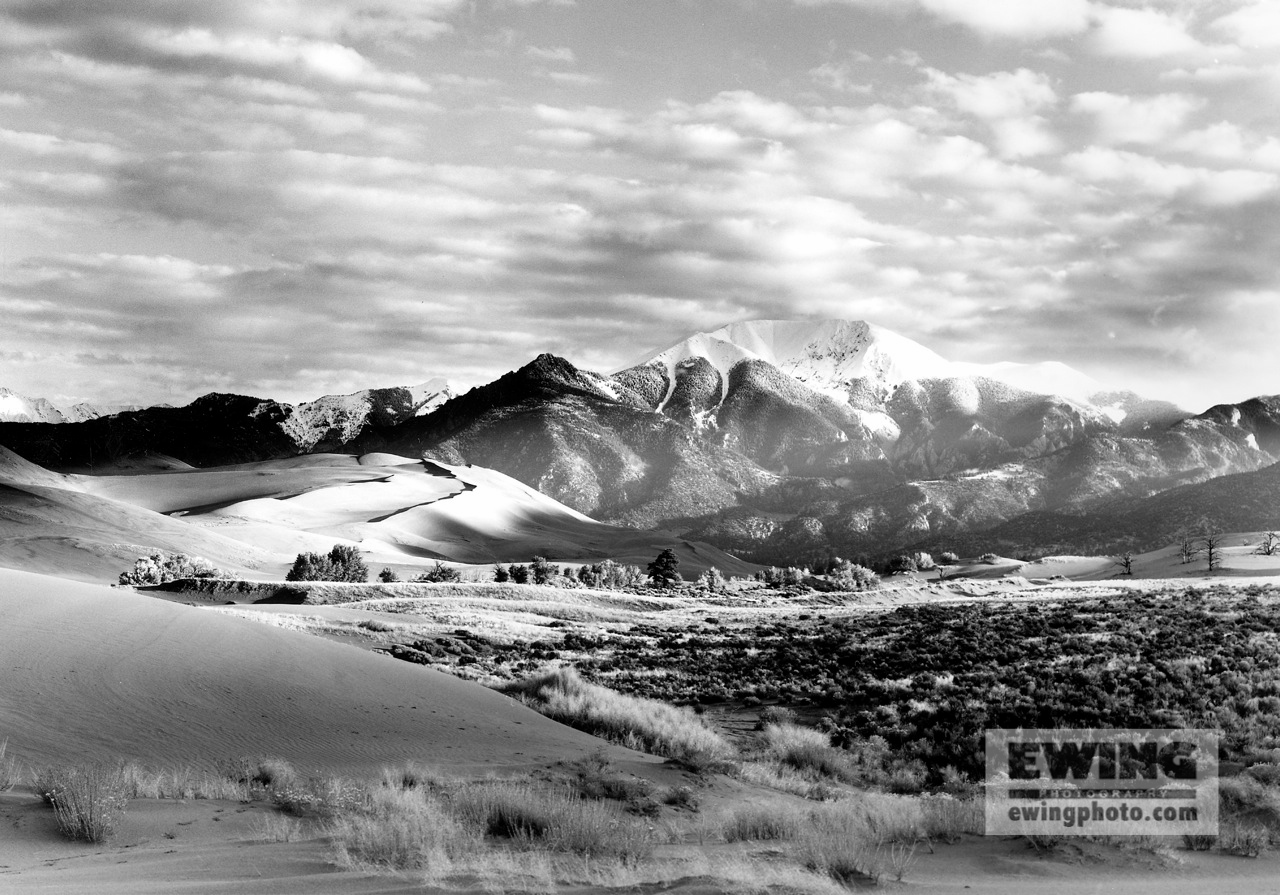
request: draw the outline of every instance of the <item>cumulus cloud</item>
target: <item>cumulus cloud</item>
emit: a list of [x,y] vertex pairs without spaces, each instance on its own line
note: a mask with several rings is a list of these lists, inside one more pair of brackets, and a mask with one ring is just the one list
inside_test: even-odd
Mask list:
[[1090,36],[1091,46],[1096,52],[1111,56],[1147,59],[1194,52],[1202,49],[1200,42],[1189,33],[1187,21],[1173,14],[1154,9],[1099,6],[1095,11],[1097,27]]
[[[678,5],[679,22],[622,22],[619,13],[497,3],[297,2],[202,4],[131,0],[110,4],[29,0],[0,12],[3,127],[0,131],[1,316],[23,350],[0,353],[0,384],[21,389],[58,369],[58,397],[181,401],[213,388],[295,399],[446,374],[465,386],[485,381],[547,349],[594,368],[612,368],[694,331],[753,316],[865,316],[965,360],[1061,358],[1105,379],[1115,370],[1141,379],[1136,358],[1167,371],[1194,370],[1196,340],[1226,338],[1202,310],[1230,296],[1243,313],[1274,296],[1279,145],[1258,54],[1229,58],[1249,71],[1225,94],[1199,73],[1211,60],[1185,41],[1230,39],[1234,20],[1209,21],[1186,5],[925,2],[913,7],[860,0],[801,11],[776,3],[769,14],[797,16],[766,51],[743,36],[742,5]],[[1097,61],[1134,23],[1155,22],[1165,31],[1124,59]],[[577,14],[612,26],[608,57],[560,18]],[[1105,350],[1087,321],[1130,336]],[[813,23],[850,22],[830,44]]]
[[986,35],[1005,38],[1035,39],[1079,33],[1089,25],[1090,5],[1086,0],[1040,0],[1030,3],[1019,0],[919,0],[922,7],[945,20],[964,25]]
[[1096,138],[1103,143],[1114,144],[1132,143],[1145,144],[1161,142],[1180,130],[1190,115],[1206,103],[1203,99],[1183,94],[1162,94],[1148,97],[1119,95],[1113,93],[1096,91],[1075,94],[1071,104],[1074,111],[1092,116],[1095,122]]

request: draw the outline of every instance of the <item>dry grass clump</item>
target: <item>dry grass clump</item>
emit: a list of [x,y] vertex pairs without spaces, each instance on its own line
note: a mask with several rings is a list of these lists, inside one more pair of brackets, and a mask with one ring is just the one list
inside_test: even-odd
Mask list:
[[805,774],[811,774],[817,777],[846,781],[855,779],[856,773],[846,753],[831,745],[828,735],[820,731],[783,722],[766,724],[761,734],[761,739],[766,753],[781,763]]
[[915,859],[915,846],[921,835],[921,819],[919,806],[911,800],[867,793],[865,798],[856,802],[852,800],[812,809],[808,824],[794,840],[793,855],[808,870],[826,875],[842,884],[850,886],[876,883],[887,874],[900,881]]
[[918,803],[922,816],[923,833],[928,839],[951,843],[957,841],[965,834],[982,835],[985,831],[985,820],[984,807],[981,799],[976,797],[958,798],[945,793],[920,796]]
[[587,799],[566,787],[553,787],[511,782],[483,782],[459,786],[447,795],[451,813],[467,827],[487,835],[508,839],[523,847],[540,847],[590,858],[613,858],[630,867],[652,853],[652,832],[646,824],[626,814],[614,804]]
[[437,873],[447,873],[455,860],[481,850],[481,837],[458,821],[439,797],[421,790],[384,788],[373,791],[364,810],[341,815],[330,824],[327,831],[333,842],[339,865],[343,867],[404,870],[431,870]]
[[333,818],[348,814],[362,807],[366,796],[365,790],[362,786],[338,777],[311,777],[304,779],[297,778],[268,787],[267,794],[272,803],[286,813],[298,817]]
[[44,768],[37,774],[37,788],[41,796],[54,810],[59,831],[69,839],[100,843],[111,836],[125,812],[128,796],[128,779],[123,765],[90,764],[63,768]]
[[7,755],[8,739],[0,740],[0,792],[6,792],[19,782],[22,776],[16,758]]
[[254,820],[251,826],[251,831],[259,841],[272,842],[291,842],[301,840],[303,836],[303,823],[298,819],[279,814],[267,814]]
[[585,681],[572,668],[561,668],[497,687],[499,691],[519,698],[535,710],[556,720],[633,748],[674,759],[696,769],[710,769],[723,765],[734,757],[736,750],[692,712],[652,700],[628,696]]
[[726,842],[776,840],[789,840],[797,838],[807,820],[796,812],[782,809],[775,805],[748,805],[733,810],[724,819],[720,832]]
[[166,799],[212,799],[248,801],[250,797],[249,787],[244,781],[233,778],[226,773],[212,772],[189,765],[177,765],[157,771],[150,770],[132,762],[121,764],[128,797],[133,798]]

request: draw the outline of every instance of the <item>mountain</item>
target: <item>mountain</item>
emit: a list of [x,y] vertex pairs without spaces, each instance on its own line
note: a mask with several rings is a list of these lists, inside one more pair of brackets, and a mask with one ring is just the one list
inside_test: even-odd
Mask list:
[[61,423],[65,420],[64,413],[44,398],[27,398],[6,388],[0,388],[0,422],[26,422]]
[[157,406],[76,420],[64,418],[27,422],[0,422],[0,443],[39,464],[62,469],[94,469],[160,453],[194,466],[211,466],[293,456],[320,451],[377,449],[384,441],[379,433],[436,408],[455,395],[446,380],[436,378],[415,386],[366,390],[347,395],[327,396],[295,406],[253,397],[210,393],[183,407]]
[[1109,387],[1059,363],[956,363],[905,337],[862,321],[751,321],[692,336],[610,375],[584,370],[550,353],[466,394],[453,395],[443,383],[325,398],[295,406],[237,396],[209,395],[184,408],[152,409],[74,424],[0,423],[0,441],[30,459],[64,470],[153,453],[200,467],[334,451],[357,454],[384,450],[458,468],[473,464],[498,471],[573,509],[607,523],[674,532],[760,562],[789,563],[838,555],[879,554],[917,543],[940,549],[1000,528],[1022,538],[1016,553],[1066,549],[1066,535],[1084,544],[1088,533],[1072,521],[1105,511],[1126,525],[1139,523],[1114,509],[1173,489],[1268,467],[1280,460],[1280,398],[1263,397],[1193,415],[1173,405]]
[[126,411],[141,409],[139,405],[96,405],[88,403],[78,403],[67,409],[57,407],[46,399],[25,397],[5,388],[0,388],[0,422],[30,422],[56,424],[71,422],[81,422]]

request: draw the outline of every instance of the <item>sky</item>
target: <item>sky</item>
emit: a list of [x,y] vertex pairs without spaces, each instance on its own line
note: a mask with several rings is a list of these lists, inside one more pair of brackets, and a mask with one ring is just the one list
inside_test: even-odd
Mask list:
[[0,386],[57,402],[183,403],[212,390],[294,401],[445,376],[461,389],[481,384],[548,351],[608,373],[693,334],[744,319],[866,319],[960,361],[1062,361],[1104,382],[1196,409],[1280,390],[1280,0],[157,0],[0,0]]

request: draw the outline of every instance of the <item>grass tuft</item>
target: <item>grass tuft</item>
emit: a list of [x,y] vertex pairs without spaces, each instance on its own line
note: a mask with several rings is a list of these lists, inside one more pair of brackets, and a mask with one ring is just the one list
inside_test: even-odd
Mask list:
[[124,765],[91,764],[64,768],[45,768],[37,777],[38,792],[54,810],[59,830],[68,839],[99,843],[106,841],[112,834],[124,814],[127,804],[129,783]]
[[692,712],[652,700],[624,695],[583,680],[574,669],[561,668],[498,687],[501,692],[520,698],[537,711],[558,721],[628,746],[676,760],[695,770],[718,770],[735,756],[736,750]]

